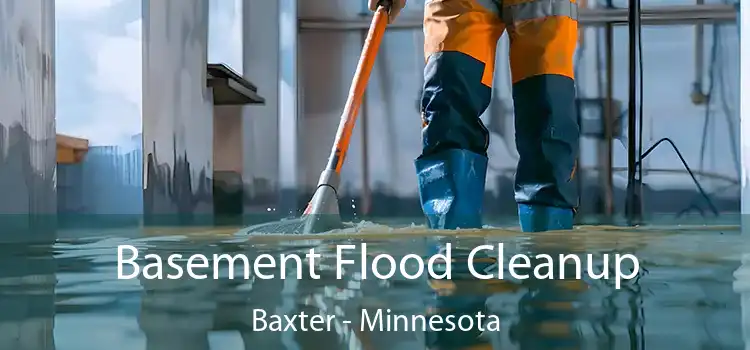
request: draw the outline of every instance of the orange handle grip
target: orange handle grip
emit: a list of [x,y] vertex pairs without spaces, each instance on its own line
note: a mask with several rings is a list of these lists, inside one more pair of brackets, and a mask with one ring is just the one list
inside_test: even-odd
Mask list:
[[352,82],[347,100],[342,113],[332,151],[326,169],[335,171],[339,175],[344,162],[358,113],[364,94],[388,21],[388,10],[381,5],[376,11],[373,17],[355,73]]

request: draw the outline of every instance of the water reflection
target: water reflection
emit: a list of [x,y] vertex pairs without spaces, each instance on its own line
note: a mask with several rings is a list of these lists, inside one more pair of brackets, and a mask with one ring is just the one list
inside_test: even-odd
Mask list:
[[56,350],[55,341],[53,334],[55,311],[56,264],[53,258],[53,250],[51,244],[28,245],[24,244],[0,244],[0,349],[29,350]]
[[[567,260],[560,267],[554,266],[553,272],[559,280],[536,279],[532,272],[539,261],[534,259],[528,274],[532,277],[524,281],[524,292],[518,303],[518,319],[510,329],[510,336],[513,343],[518,344],[520,349],[577,349],[582,347],[579,320],[585,317],[585,311],[584,294],[590,289],[586,280],[576,279],[576,274],[582,267],[576,266],[575,261]],[[534,237],[523,253],[533,256],[537,254],[546,254],[552,257],[569,254],[576,252],[571,244],[559,244],[557,240],[553,242],[548,242],[542,237]],[[554,272],[559,268],[562,273]]]
[[[347,242],[356,246],[363,240],[220,240],[213,238],[102,239],[61,241],[54,246],[0,246],[0,349],[53,349],[56,342],[59,349],[145,349],[149,350],[318,349],[408,350],[415,349],[663,349],[678,346],[686,348],[744,348],[738,311],[740,306],[730,284],[740,250],[735,235],[671,234],[635,231],[615,233],[602,231],[597,233],[540,234],[530,237],[507,233],[499,236],[426,239],[412,234],[396,240],[386,236],[368,239],[367,264],[382,251],[393,255],[397,260],[409,253],[424,255],[439,243],[452,242],[458,249],[453,253],[454,266],[460,266],[461,252],[478,245],[504,243],[504,257],[516,254],[580,254],[584,272],[581,280],[575,279],[574,266],[564,266],[565,280],[514,279],[503,263],[504,279],[478,280],[455,268],[452,281],[428,279],[426,274],[414,280],[398,274],[386,282],[361,274],[361,253],[357,250],[347,251],[345,258],[353,260],[342,279],[335,279],[335,244]],[[281,255],[293,252],[303,255],[312,247],[323,256],[315,262],[320,279],[309,279],[307,262],[302,262],[303,278],[296,279],[296,268],[287,269],[287,278],[261,279],[252,272],[247,280],[239,260],[231,273],[224,262],[219,279],[197,280],[184,275],[179,279],[152,280],[141,278],[125,281],[116,281],[116,245],[129,243],[140,248],[140,255],[153,254],[165,259],[171,254],[246,254],[251,260],[261,254]],[[441,331],[360,329],[363,309],[372,316],[379,310],[390,310],[392,315],[464,315],[476,319],[477,313],[499,320],[499,327],[462,331]],[[615,290],[613,282],[588,278],[585,256],[591,252],[597,273],[602,269],[601,253],[634,252],[641,259],[642,275]],[[285,331],[259,330],[252,316],[262,309],[267,315],[308,315],[333,316],[330,331],[303,331],[299,318]],[[477,269],[492,272],[492,258]],[[176,260],[182,268],[188,261]],[[213,273],[211,263],[205,272]]]
[[750,239],[750,223],[747,216],[743,215],[742,222],[742,243],[743,250],[740,259],[740,266],[733,273],[734,277],[733,290],[740,296],[741,331],[742,337],[747,347],[750,347]]
[[[141,301],[141,306],[138,322],[146,338],[146,350],[180,349],[189,350],[210,350],[208,335],[214,328],[213,316],[216,310],[217,302],[214,296],[219,286],[216,280],[208,279],[195,279],[184,274],[180,279],[148,279],[143,277],[139,279],[143,290]],[[215,247],[211,245],[200,245],[189,247],[150,245],[140,249],[142,255],[153,254],[159,257],[163,261],[167,261],[170,255],[176,253],[182,253],[189,256],[190,252],[211,255]],[[184,270],[187,266],[186,261],[175,261]],[[144,277],[144,272],[139,275]]]

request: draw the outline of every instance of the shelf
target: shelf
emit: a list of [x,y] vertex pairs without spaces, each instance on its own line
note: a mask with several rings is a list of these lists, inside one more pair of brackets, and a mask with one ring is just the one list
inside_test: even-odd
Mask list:
[[257,93],[257,87],[224,64],[207,64],[207,86],[212,87],[214,101],[214,105],[233,105],[264,104],[266,100]]

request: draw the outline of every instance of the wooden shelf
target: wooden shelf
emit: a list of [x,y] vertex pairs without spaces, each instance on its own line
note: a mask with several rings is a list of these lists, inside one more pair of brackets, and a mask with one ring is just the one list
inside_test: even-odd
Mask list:
[[213,91],[214,105],[233,105],[264,104],[266,100],[257,93],[257,87],[224,64],[207,64],[207,86],[212,87]]

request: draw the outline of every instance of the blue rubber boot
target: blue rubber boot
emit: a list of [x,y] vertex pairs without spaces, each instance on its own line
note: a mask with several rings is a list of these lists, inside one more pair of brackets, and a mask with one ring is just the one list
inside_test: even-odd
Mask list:
[[573,217],[574,213],[572,209],[568,208],[562,208],[538,205],[522,204],[518,204],[518,212],[520,225],[523,232],[539,232],[553,230],[565,230],[572,229],[573,225]]
[[433,229],[461,229],[482,228],[482,209],[488,160],[486,156],[460,149],[450,149],[439,153],[419,158],[415,161],[421,205],[428,222],[428,226]]

